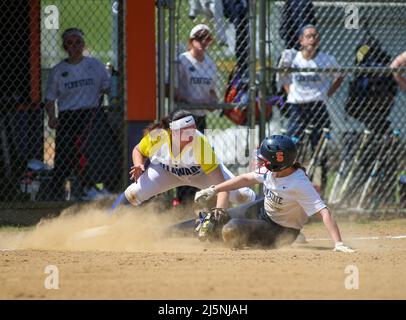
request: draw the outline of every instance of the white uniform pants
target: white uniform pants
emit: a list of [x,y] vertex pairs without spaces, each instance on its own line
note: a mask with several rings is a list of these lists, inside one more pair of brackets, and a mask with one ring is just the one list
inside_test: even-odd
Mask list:
[[[150,164],[146,171],[141,175],[136,183],[132,183],[125,191],[125,195],[128,201],[135,206],[138,205],[154,196],[180,186],[190,186],[202,189],[209,187],[212,184],[208,176],[204,174],[196,176],[184,176],[181,178],[167,171],[158,164]],[[255,193],[249,188],[245,187],[230,192],[229,199],[231,203],[240,204],[248,203],[255,200]],[[234,176],[222,163],[220,166],[225,180],[229,180]]]

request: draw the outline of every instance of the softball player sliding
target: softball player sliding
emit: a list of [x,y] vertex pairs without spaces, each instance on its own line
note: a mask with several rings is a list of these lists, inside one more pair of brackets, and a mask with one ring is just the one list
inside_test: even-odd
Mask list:
[[[131,179],[135,181],[118,198],[113,205],[112,210],[121,204],[130,204],[137,206],[154,196],[179,186],[192,186],[200,189],[205,188],[213,184],[220,183],[235,176],[223,165],[219,162],[213,149],[204,135],[196,130],[195,118],[187,111],[180,110],[163,119],[159,124],[150,127],[140,142],[132,151],[133,165],[130,171]],[[247,187],[243,187],[230,192],[220,192],[217,198],[216,208],[226,208],[229,201],[240,204],[254,201],[255,193]]]
[[[268,170],[261,174],[261,170],[241,175],[222,183],[197,192],[195,197],[195,201],[207,200],[219,193],[263,183],[265,198],[262,202],[258,200],[239,211],[244,212],[246,215],[239,215],[238,208],[228,209],[230,218],[221,230],[223,239],[228,245],[236,247],[257,244],[267,246],[274,246],[293,243],[310,216],[316,214],[320,215],[327,229],[335,243],[334,251],[349,252],[355,251],[342,243],[339,229],[329,210],[302,169],[299,163],[295,162],[297,154],[296,146],[288,136],[280,135],[275,135],[265,138],[257,152],[259,168],[264,167]],[[252,217],[252,210],[257,214]]]

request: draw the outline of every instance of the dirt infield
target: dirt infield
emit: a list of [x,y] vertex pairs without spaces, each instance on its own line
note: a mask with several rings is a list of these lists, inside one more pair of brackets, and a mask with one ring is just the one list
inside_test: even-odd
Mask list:
[[[164,236],[165,227],[181,218],[174,214],[153,214],[154,208],[145,208],[140,212],[123,212],[111,218],[99,209],[87,206],[76,212],[69,210],[59,218],[44,223],[32,230],[12,230],[0,232],[0,299],[406,299],[406,238],[391,239],[386,237],[406,234],[406,219],[360,223],[341,222],[340,226],[346,242],[358,250],[353,254],[333,253],[327,232],[320,223],[311,223],[303,230],[310,242],[277,250],[248,249],[231,251],[220,244],[202,243],[192,238],[168,238]],[[49,275],[44,270],[49,265],[55,265],[59,272],[59,289],[46,289],[44,283]],[[108,230],[95,237],[79,238],[79,232],[86,229],[106,225],[110,226]],[[355,273],[345,273],[347,266],[355,266],[359,276],[359,288],[350,290],[344,286]]]

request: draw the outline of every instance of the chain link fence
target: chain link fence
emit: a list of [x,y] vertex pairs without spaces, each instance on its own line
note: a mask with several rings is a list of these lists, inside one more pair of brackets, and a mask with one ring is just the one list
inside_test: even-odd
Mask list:
[[[36,207],[52,202],[92,200],[123,190],[122,168],[123,164],[123,104],[121,90],[122,73],[118,72],[123,60],[122,50],[118,49],[123,35],[119,22],[121,15],[117,1],[105,0],[35,0],[1,1],[0,7],[2,16],[1,48],[2,52],[1,117],[0,204],[9,208],[10,203]],[[66,29],[71,30],[62,38]]]
[[[157,2],[157,71],[159,118],[178,108],[201,110],[201,129],[205,128],[218,153],[228,167],[236,174],[248,170],[250,154],[266,134],[286,132],[298,142],[299,158],[329,204],[343,210],[355,209],[380,211],[405,209],[405,94],[393,79],[390,63],[406,48],[405,23],[406,4],[399,1],[361,1],[357,2],[248,0],[244,1],[204,1],[170,0]],[[122,165],[123,117],[123,88],[123,62],[123,25],[124,7],[111,0],[19,0],[2,2],[2,77],[0,131],[1,144],[0,173],[0,204],[23,203],[35,206],[49,201],[86,200],[123,189]],[[182,96],[178,91],[182,83],[179,67],[190,47],[192,40],[200,43],[211,62],[198,70],[198,63],[184,60],[186,78],[197,84],[207,84],[209,101],[199,94]],[[100,71],[97,78],[69,69],[81,66],[64,61],[78,37],[84,41],[84,56],[98,59],[89,67]],[[64,103],[63,92],[70,90],[76,91],[96,84],[99,89],[93,102],[85,105]],[[63,45],[62,32],[73,27],[83,30],[83,36],[74,33]],[[191,35],[193,27],[205,23],[210,29],[210,39],[202,28]],[[319,52],[314,60],[306,56],[319,40]],[[306,36],[307,54],[301,50],[300,35]],[[108,73],[108,85],[102,81],[102,69]],[[52,101],[56,101],[56,119],[52,119]],[[308,28],[301,35],[302,26],[313,24],[317,29]],[[109,87],[111,93],[107,94],[101,89]]]
[[[405,134],[404,129],[406,121],[405,96],[394,79],[390,66],[395,57],[406,49],[405,24],[406,5],[401,2],[368,1],[359,2],[293,1],[273,1],[269,7],[269,36],[272,72],[276,75],[272,90],[285,98],[286,104],[279,111],[278,125],[299,143],[299,160],[303,162],[309,175],[320,189],[328,204],[345,210],[382,211],[404,208],[406,204],[404,178],[406,163]],[[311,54],[318,45],[317,57],[313,58]],[[316,28],[302,28],[310,24]]]
[[[198,129],[204,131],[216,149],[219,156],[234,173],[245,171],[249,162],[249,145],[259,142],[254,132],[250,132],[249,128],[254,129],[255,122],[259,123],[259,113],[255,121],[248,106],[255,100],[254,91],[248,89],[255,85],[255,35],[250,27],[256,19],[256,8],[247,1],[197,1],[177,0],[175,1],[158,1],[158,40],[158,54],[162,53],[160,69],[161,88],[166,85],[166,92],[161,91],[160,113],[164,115],[176,109],[189,109],[198,119]],[[202,25],[208,26],[209,30],[202,30]],[[164,94],[169,99],[165,100]]]
[[[405,185],[406,155],[404,129],[406,121],[405,96],[394,79],[390,63],[406,48],[405,25],[406,3],[375,1],[343,2],[294,0],[280,1],[161,1],[161,8],[167,9],[168,15],[162,15],[160,21],[165,27],[159,30],[165,45],[165,58],[160,61],[166,64],[160,73],[169,87],[166,93],[169,98],[169,105],[159,104],[162,115],[176,108],[197,109],[205,106],[213,110],[206,114],[206,129],[222,129],[223,131],[206,131],[220,155],[231,162],[224,162],[236,173],[249,169],[247,162],[237,162],[235,154],[250,153],[263,137],[271,133],[286,133],[296,141],[299,149],[299,158],[326,201],[337,210],[383,211],[392,210],[398,211],[405,208]],[[176,74],[183,71],[182,56],[191,51],[191,41],[195,40],[190,33],[193,27],[202,23],[210,27],[210,43],[203,48],[206,55],[215,62],[217,79],[209,70],[195,78],[215,79],[217,100],[204,103],[179,98],[177,90],[181,84]],[[188,81],[193,81],[195,69],[191,66]],[[255,104],[262,106],[254,116]],[[250,138],[248,128],[254,129]],[[315,28],[302,28],[312,24]],[[233,133],[223,130],[233,128]],[[316,47],[317,55],[311,55]],[[240,148],[236,148],[234,140]]]

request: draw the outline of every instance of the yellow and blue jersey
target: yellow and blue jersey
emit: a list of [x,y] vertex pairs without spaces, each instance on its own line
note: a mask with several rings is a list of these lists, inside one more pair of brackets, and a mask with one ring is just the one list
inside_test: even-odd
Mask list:
[[155,129],[145,135],[139,143],[138,148],[142,155],[150,159],[151,163],[158,164],[171,173],[180,177],[208,174],[218,167],[219,161],[212,147],[205,136],[197,130],[193,131],[193,140],[187,144],[179,154],[174,154],[173,146],[171,137],[171,133],[167,130],[161,129]]

